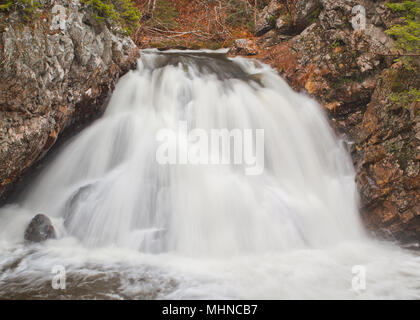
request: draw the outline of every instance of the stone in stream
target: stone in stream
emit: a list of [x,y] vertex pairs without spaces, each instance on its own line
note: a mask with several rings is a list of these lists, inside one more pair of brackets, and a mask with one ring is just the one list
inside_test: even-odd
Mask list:
[[231,47],[230,53],[248,56],[255,55],[258,53],[258,49],[253,41],[248,39],[238,39],[234,41],[234,45],[232,49]]
[[42,214],[37,214],[31,221],[25,231],[24,238],[26,241],[35,242],[40,242],[44,241],[48,239],[52,239],[56,238],[56,233],[50,219],[46,215]]

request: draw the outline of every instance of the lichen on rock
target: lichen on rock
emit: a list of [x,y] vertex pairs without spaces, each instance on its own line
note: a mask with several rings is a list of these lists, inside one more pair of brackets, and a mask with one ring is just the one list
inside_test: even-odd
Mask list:
[[[0,13],[0,59],[1,63],[0,84],[0,195],[30,167],[45,154],[65,128],[90,118],[102,111],[107,93],[112,90],[117,79],[123,74],[136,65],[139,55],[139,51],[130,38],[121,35],[110,30],[105,24],[96,22],[78,1],[60,0],[52,1],[42,0],[42,6],[30,21],[23,21],[18,12]],[[57,17],[64,20],[57,24]]]
[[[360,194],[362,215],[369,229],[378,235],[404,241],[420,241],[420,177],[419,172],[420,150],[420,106],[417,96],[420,85],[419,79],[420,67],[418,63],[406,68],[402,62],[394,63],[395,40],[386,31],[396,24],[401,23],[401,17],[388,7],[387,1],[320,0],[319,12],[315,11],[310,20],[304,19],[305,30],[293,36],[293,27],[303,14],[304,6],[295,5],[294,10],[285,11],[279,10],[275,18],[284,21],[256,41],[264,49],[259,58],[275,67],[295,90],[304,91],[316,98],[325,109],[337,133],[346,135],[351,144],[351,152],[356,170],[356,180]],[[353,27],[354,8],[361,4],[365,10],[366,24],[361,30]],[[288,1],[273,1],[284,8]],[[312,8],[317,8],[315,0]],[[291,1],[297,5],[301,2]]]

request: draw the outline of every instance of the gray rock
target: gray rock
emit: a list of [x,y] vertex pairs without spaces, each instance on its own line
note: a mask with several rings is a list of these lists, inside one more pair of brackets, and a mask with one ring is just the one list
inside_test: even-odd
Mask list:
[[312,23],[314,19],[314,15],[318,9],[319,11],[321,7],[320,0],[297,0],[291,17],[285,14],[281,16],[277,19],[276,26],[280,33],[291,34],[298,34]]
[[[52,2],[43,0],[40,12],[28,23],[23,22],[21,17],[14,13],[8,15],[0,13],[0,195],[18,179],[26,168],[30,167],[49,150],[63,130],[71,125],[76,125],[92,118],[103,110],[105,99],[119,77],[136,65],[139,54],[139,50],[130,38],[119,34],[104,24],[91,20],[85,6],[74,0],[57,0]],[[51,21],[58,18],[53,12],[53,7],[58,5],[65,9],[65,28],[55,28]]]
[[41,214],[37,214],[31,221],[25,231],[24,238],[26,241],[35,242],[42,242],[47,240],[56,238],[56,233],[50,219],[45,215]]
[[234,45],[230,52],[231,53],[248,56],[255,55],[258,53],[258,49],[254,42],[252,40],[246,39],[238,39],[234,41]]
[[280,5],[276,0],[272,0],[258,15],[257,20],[255,27],[255,35],[260,36],[274,28],[276,23],[276,17],[279,15],[281,6]]
[[255,32],[258,37],[275,28],[278,33],[286,35],[293,34],[298,34],[313,22],[315,13],[320,12],[321,6],[320,0],[297,0],[289,3],[285,1],[280,1],[272,0],[259,14],[255,28]]
[[[411,71],[407,70],[401,62],[394,63],[394,56],[386,56],[395,50],[392,38],[386,34],[385,30],[396,24],[400,24],[400,17],[386,6],[386,1],[368,0],[321,0],[321,10],[312,15],[311,24],[298,34],[276,46],[270,46],[274,41],[278,41],[279,33],[286,32],[292,34],[290,21],[298,21],[300,17],[308,17],[309,10],[299,6],[300,1],[296,0],[297,8],[287,20],[281,18],[289,12],[282,11],[278,19],[277,29],[265,34],[263,43],[267,52],[262,59],[277,68],[283,77],[298,91],[304,90],[319,101],[325,109],[338,135],[345,135],[351,142],[350,151],[356,171],[356,181],[360,196],[361,216],[367,227],[378,235],[406,242],[420,240],[420,199],[418,190],[420,178],[420,130],[419,101],[404,105],[390,97],[399,89],[418,86],[418,70],[412,65]],[[354,10],[357,5],[362,5],[365,10]],[[420,59],[413,59],[414,64],[418,61],[420,67]],[[360,14],[365,11],[365,19]],[[271,40],[267,38],[271,32]]]

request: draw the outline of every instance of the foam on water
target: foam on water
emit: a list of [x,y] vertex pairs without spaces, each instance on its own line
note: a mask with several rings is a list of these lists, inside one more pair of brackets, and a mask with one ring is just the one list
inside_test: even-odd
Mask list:
[[[341,141],[335,137],[319,106],[311,99],[295,92],[269,67],[251,60],[226,58],[223,52],[160,52],[149,50],[143,52],[138,69],[120,79],[104,116],[71,140],[26,191],[19,203],[0,208],[0,297],[47,298],[272,298],[420,298],[420,257],[391,244],[374,241],[367,236],[359,220],[357,193],[351,161]],[[159,165],[156,160],[157,141],[156,134],[162,128],[177,130],[180,121],[187,121],[189,129],[265,129],[265,169],[262,175],[246,176],[239,165]],[[57,230],[59,239],[33,245],[23,244],[23,233],[31,218],[39,212],[49,215]],[[68,278],[66,290],[59,292],[51,288],[51,268],[55,265],[65,265]],[[364,265],[367,271],[366,291],[355,292],[351,286],[353,265]]]

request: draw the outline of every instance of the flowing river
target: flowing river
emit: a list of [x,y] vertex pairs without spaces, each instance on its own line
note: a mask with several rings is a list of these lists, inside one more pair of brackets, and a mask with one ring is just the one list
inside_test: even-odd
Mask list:
[[[269,67],[253,60],[238,58],[228,59],[223,52],[197,51],[166,51],[144,50],[138,68],[120,79],[104,115],[61,147],[57,155],[24,191],[19,200],[0,209],[0,298],[49,299],[312,299],[420,299],[420,257],[416,253],[403,249],[392,243],[373,239],[365,231],[360,220],[354,170],[343,141],[335,136],[319,105],[309,97],[295,92]],[[254,174],[245,173],[254,165],[248,162],[162,164],[156,159],[163,142],[158,140],[159,132],[176,132],[176,144],[188,151],[198,143],[179,128],[184,125],[189,131],[196,129],[209,133],[213,130],[264,132],[262,162]],[[25,243],[23,237],[26,226],[37,212],[50,216],[58,237],[36,245]],[[51,288],[57,265],[65,270],[66,286],[64,290]],[[243,139],[243,151],[258,152],[254,133],[250,139]],[[217,158],[218,150],[209,148],[209,159]]]

